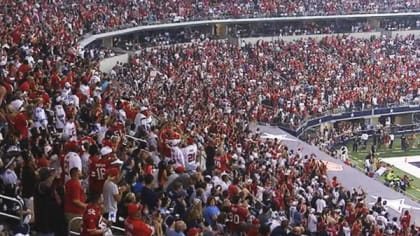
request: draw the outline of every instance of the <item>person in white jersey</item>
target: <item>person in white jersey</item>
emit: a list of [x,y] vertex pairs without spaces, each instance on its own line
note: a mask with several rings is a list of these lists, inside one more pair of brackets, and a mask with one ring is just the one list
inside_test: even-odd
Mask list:
[[43,103],[41,99],[38,99],[36,103],[36,106],[34,110],[34,126],[39,129],[47,129],[48,127],[48,120],[44,107],[43,108]]
[[187,171],[194,171],[196,170],[198,165],[197,156],[198,149],[192,138],[190,136],[187,141],[187,146],[186,146],[183,148],[182,149],[183,155],[186,160],[186,167]]
[[69,148],[69,152],[64,156],[63,167],[63,169],[65,177],[65,182],[66,182],[71,179],[70,172],[71,169],[76,167],[77,168],[82,172],[82,162],[81,158],[78,153],[79,152],[78,148],[79,149],[76,143],[75,143]]
[[75,122],[73,116],[70,116],[66,122],[63,131],[63,138],[70,141],[76,141],[77,139],[77,131]]
[[55,114],[55,127],[58,132],[62,132],[65,126],[66,122],[66,114],[63,105],[60,103],[62,102],[61,99],[57,99],[58,104],[54,106]]

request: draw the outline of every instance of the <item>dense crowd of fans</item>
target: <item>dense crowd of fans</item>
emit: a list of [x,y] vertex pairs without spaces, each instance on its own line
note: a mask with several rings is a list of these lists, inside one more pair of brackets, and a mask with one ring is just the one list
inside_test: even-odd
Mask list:
[[[415,0],[399,1],[394,0],[386,1],[381,0],[359,1],[324,1],[320,0],[312,1],[277,1],[259,0],[253,1],[247,0],[225,1],[163,1],[147,0],[143,1],[133,0],[91,1],[84,0],[76,2],[67,0],[45,1],[37,4],[33,1],[19,2],[9,0],[3,3],[0,9],[3,16],[12,20],[16,17],[22,17],[22,22],[42,22],[49,21],[49,23],[58,22],[59,19],[63,19],[64,24],[59,24],[62,31],[77,31],[81,33],[97,33],[104,32],[114,29],[132,27],[137,25],[209,19],[226,18],[282,16],[317,15],[363,14],[367,13],[400,12],[414,11],[420,8],[419,2]],[[16,15],[14,10],[18,10],[18,14]],[[48,30],[57,30],[53,28]]]
[[76,41],[87,32],[102,32],[125,24],[140,24],[144,21],[164,21],[181,16],[185,20],[255,14],[269,15],[330,14],[358,12],[403,11],[418,8],[418,1],[377,1],[370,3],[337,2],[207,1],[193,3],[189,1],[60,1],[28,2],[6,1],[1,6],[0,96],[1,152],[1,194],[18,199],[20,205],[2,199],[2,212],[23,217],[23,222],[2,218],[3,230],[15,234],[28,234],[29,226],[40,235],[67,235],[67,230],[80,231],[82,235],[110,235],[110,224],[124,227],[126,235],[304,235],[358,235],[362,233],[373,235],[417,235],[408,210],[399,218],[390,218],[381,199],[370,209],[364,202],[365,194],[361,189],[346,190],[335,177],[331,182],[326,177],[326,166],[313,155],[290,149],[278,140],[261,140],[259,132],[250,130],[250,123],[256,120],[281,123],[296,126],[304,119],[327,111],[354,109],[415,100],[417,96],[418,58],[419,41],[411,37],[385,38],[365,40],[345,37],[328,37],[319,42],[311,40],[288,43],[282,41],[235,45],[207,40],[183,46],[161,47],[142,51],[126,64],[118,64],[107,76],[99,71],[98,59],[105,57],[102,49],[92,48],[79,52]]

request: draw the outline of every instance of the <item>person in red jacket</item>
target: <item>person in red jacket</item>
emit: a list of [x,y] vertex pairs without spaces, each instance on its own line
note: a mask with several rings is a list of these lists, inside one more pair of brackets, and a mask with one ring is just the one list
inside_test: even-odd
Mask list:
[[141,212],[143,208],[143,206],[139,204],[130,203],[127,207],[128,218],[126,219],[125,224],[125,232],[127,236],[149,236],[153,235],[153,228],[145,223],[141,218]]

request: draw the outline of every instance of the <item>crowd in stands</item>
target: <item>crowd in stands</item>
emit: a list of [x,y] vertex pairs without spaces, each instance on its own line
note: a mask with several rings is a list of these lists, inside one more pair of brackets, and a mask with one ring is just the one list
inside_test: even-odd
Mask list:
[[255,28],[253,25],[236,25],[237,31],[236,36],[241,38],[246,37],[276,36],[289,36],[312,35],[322,34],[343,33],[369,32],[373,30],[371,26],[367,22],[361,21],[337,22],[330,22],[332,21],[325,22],[320,21],[316,22],[273,22],[265,23],[263,22]]
[[396,19],[392,20],[385,20],[381,22],[381,28],[392,31],[393,30],[419,30],[420,28],[420,19],[415,20],[411,19],[403,19],[405,18],[397,20]]
[[252,121],[279,122],[295,126],[305,118],[327,111],[378,106],[388,103],[402,103],[417,98],[418,61],[412,52],[418,53],[419,41],[412,37],[384,38],[366,40],[344,37],[326,37],[320,42],[311,40],[288,43],[282,41],[238,45],[207,40],[187,45],[142,50],[126,64],[119,64],[107,75],[99,71],[100,50],[94,48],[78,51],[77,40],[87,32],[99,32],[130,23],[135,25],[144,20],[164,21],[178,14],[186,19],[198,17],[237,16],[261,11],[264,15],[325,14],[406,10],[418,8],[418,1],[376,1],[372,3],[320,1],[318,5],[310,1],[290,2],[255,1],[207,1],[195,3],[188,1],[45,1],[38,3],[31,1],[4,1],[1,7],[0,96],[1,194],[18,199],[20,205],[2,199],[2,212],[24,217],[21,223],[2,217],[2,229],[12,234],[27,234],[30,226],[39,235],[66,235],[68,230],[81,231],[81,235],[111,235],[109,225],[121,226],[127,235],[304,235],[418,235],[408,211],[400,217],[390,217],[381,198],[372,208],[364,203],[365,195],[362,189],[346,190],[337,178],[328,181],[326,165],[312,154],[292,149],[278,140],[261,140],[258,130],[250,129]]
[[[81,34],[92,33],[99,33],[117,29],[132,27],[138,25],[209,19],[227,18],[281,16],[324,15],[357,14],[392,12],[402,12],[415,11],[420,8],[419,2],[415,0],[400,1],[392,0],[388,1],[380,0],[358,1],[325,1],[321,0],[311,1],[307,0],[297,1],[239,0],[231,1],[182,1],[130,0],[95,1],[83,0],[77,2],[65,0],[43,1],[37,4],[33,1],[19,2],[8,0],[2,4],[0,9],[3,16],[15,21],[14,17],[22,17],[22,22],[32,21],[41,22],[49,21],[49,25],[53,27],[52,23],[60,19],[64,19],[64,24],[60,24],[60,29],[53,28],[48,30],[77,31]],[[18,10],[18,15],[15,14],[14,10]]]

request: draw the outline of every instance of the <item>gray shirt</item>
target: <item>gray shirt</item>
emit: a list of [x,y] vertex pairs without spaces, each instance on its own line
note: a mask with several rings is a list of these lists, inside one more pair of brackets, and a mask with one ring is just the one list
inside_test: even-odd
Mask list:
[[119,203],[115,200],[114,195],[116,195],[119,193],[118,186],[113,182],[109,180],[106,180],[103,187],[104,208],[104,213],[117,212],[117,205]]

